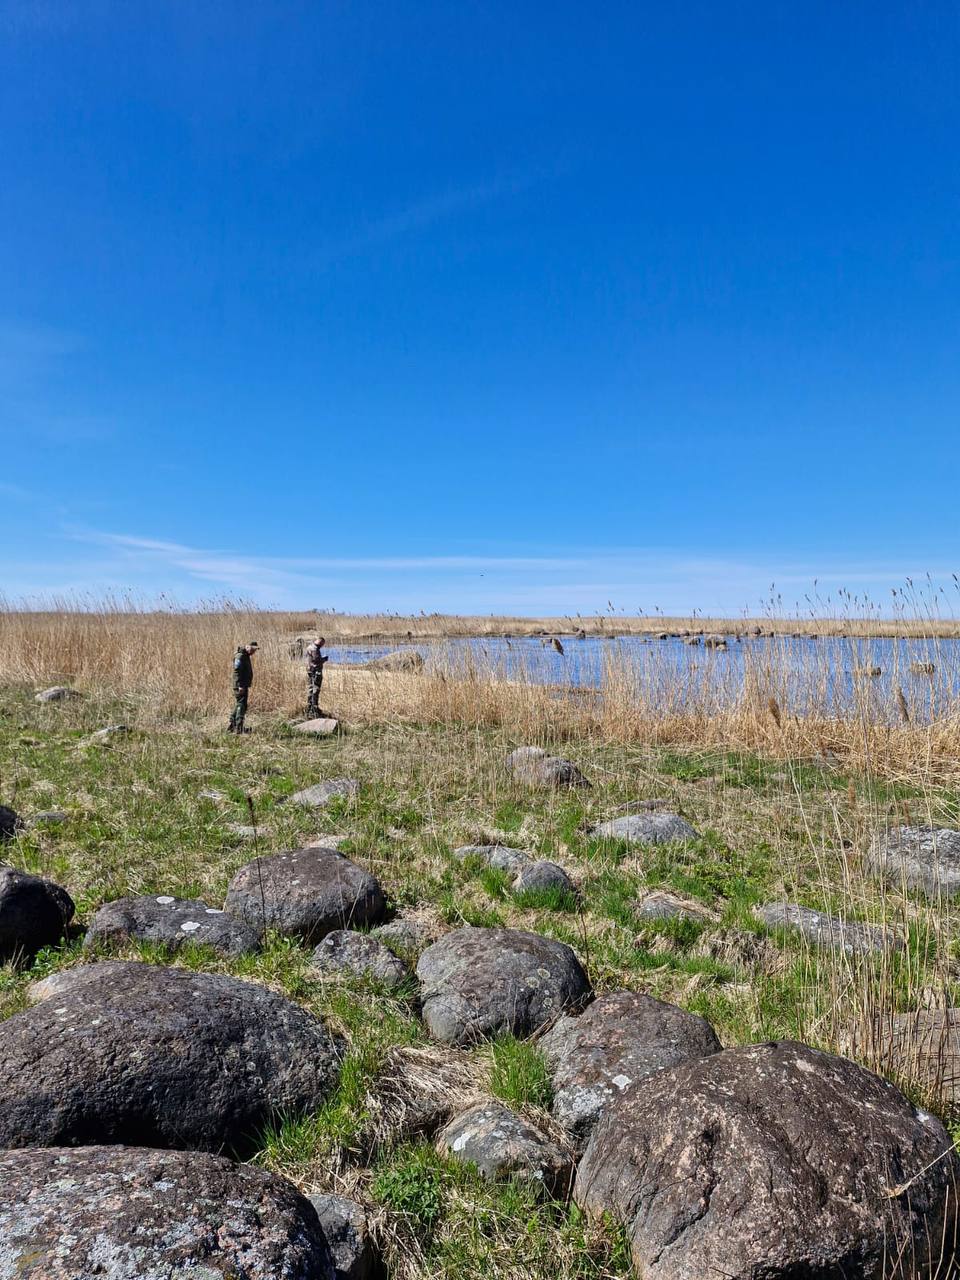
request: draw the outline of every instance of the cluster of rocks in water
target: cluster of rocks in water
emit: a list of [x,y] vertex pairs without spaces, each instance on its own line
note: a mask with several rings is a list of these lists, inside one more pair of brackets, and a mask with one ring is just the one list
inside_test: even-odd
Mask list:
[[[86,948],[127,940],[160,942],[174,952],[191,940],[233,956],[256,950],[268,928],[311,947],[316,973],[371,977],[387,987],[408,981],[430,1035],[454,1053],[504,1033],[537,1038],[553,1087],[551,1117],[538,1123],[491,1098],[445,1118],[433,1131],[438,1151],[492,1179],[522,1178],[544,1197],[570,1197],[591,1217],[610,1215],[625,1228],[637,1272],[649,1280],[850,1278],[951,1274],[960,1165],[944,1126],[885,1080],[850,1061],[789,1041],[724,1048],[705,1019],[636,991],[596,994],[576,952],[563,942],[517,928],[459,928],[432,940],[410,919],[387,920],[387,897],[375,876],[333,848],[318,846],[256,859],[237,871],[222,908],[165,895],[131,897],[103,905],[88,921]],[[246,1164],[275,1115],[313,1113],[332,1097],[345,1047],[320,1017],[255,982],[161,965],[91,958],[33,984],[30,1007],[0,1023],[0,1278],[102,1275],[112,1280],[159,1280],[179,1271],[251,1279],[372,1280],[379,1268],[362,1206],[337,1196],[306,1197],[285,1179]],[[10,959],[61,941],[75,910],[68,893],[49,881],[4,867],[0,872],[0,954]],[[929,892],[931,859],[937,859],[936,892],[947,892],[955,858],[960,889],[960,833],[903,827],[873,846],[872,865]],[[797,904],[779,903],[757,909],[768,926],[801,930],[816,943],[856,953],[892,943],[880,926],[837,921]],[[454,851],[509,874],[514,890],[575,887],[561,866],[502,845],[473,845]],[[649,808],[598,825],[596,837],[649,844],[698,838],[681,816]],[[582,786],[556,757],[527,753],[516,776],[537,786]],[[709,910],[658,889],[637,905],[641,918],[709,918]],[[356,789],[351,779],[337,779],[298,794],[295,801],[313,806]],[[949,1012],[911,1039],[904,1025],[901,1047],[960,1035]],[[413,974],[392,948],[420,953]]]

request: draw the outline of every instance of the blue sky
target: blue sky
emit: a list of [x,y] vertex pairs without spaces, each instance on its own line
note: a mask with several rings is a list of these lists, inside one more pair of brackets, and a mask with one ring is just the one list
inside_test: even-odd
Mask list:
[[227,593],[281,606],[504,612],[755,610],[775,583],[786,604],[845,586],[884,602],[908,574],[945,579],[960,565],[954,484],[960,452],[959,12],[953,4],[705,4],[347,3],[0,0],[0,589],[9,597],[130,590],[190,602]]

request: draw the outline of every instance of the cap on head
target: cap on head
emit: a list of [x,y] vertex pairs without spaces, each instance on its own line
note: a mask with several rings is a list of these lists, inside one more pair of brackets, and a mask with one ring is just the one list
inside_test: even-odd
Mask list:
[[247,646],[248,649],[252,650],[256,650],[260,647],[256,641],[250,641]]

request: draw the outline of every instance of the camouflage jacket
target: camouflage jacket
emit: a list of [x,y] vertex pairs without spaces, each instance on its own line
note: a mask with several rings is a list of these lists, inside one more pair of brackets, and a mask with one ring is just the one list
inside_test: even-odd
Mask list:
[[311,643],[306,650],[307,668],[307,673],[311,677],[322,673],[323,665],[329,660],[326,656],[322,654],[320,647],[315,643]]
[[253,665],[250,656],[244,648],[239,648],[236,654],[233,665],[234,676],[233,677],[234,689],[246,689],[251,687],[253,682]]

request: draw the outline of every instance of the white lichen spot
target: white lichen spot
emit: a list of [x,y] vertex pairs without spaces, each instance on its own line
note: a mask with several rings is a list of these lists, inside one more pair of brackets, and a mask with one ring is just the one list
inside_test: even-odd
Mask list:
[[632,1083],[632,1079],[623,1074],[618,1074],[617,1076],[613,1077],[612,1082],[617,1089],[622,1092],[626,1087]]
[[156,898],[156,902],[161,905],[170,905],[175,902],[175,898],[167,895],[163,895]]
[[180,929],[185,932],[191,933],[199,929],[201,926],[199,922],[191,921],[186,921],[181,924]]
[[206,908],[206,914],[211,915],[222,914],[224,913],[222,909]]
[[796,1059],[796,1065],[798,1069],[806,1073],[816,1073],[816,1068],[814,1064],[802,1059]]

